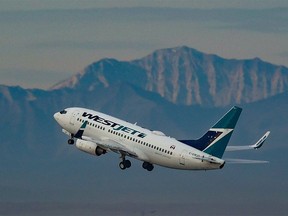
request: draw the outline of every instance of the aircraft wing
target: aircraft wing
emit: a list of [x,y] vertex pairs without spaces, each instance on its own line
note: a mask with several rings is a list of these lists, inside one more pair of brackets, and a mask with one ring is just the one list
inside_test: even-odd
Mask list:
[[[92,138],[87,136],[83,136],[84,131],[87,125],[87,121],[85,121],[81,126],[74,136],[76,138],[84,140],[93,142],[97,144],[97,146],[98,146],[106,150],[107,151],[111,151],[125,155],[138,158],[138,156],[135,152],[129,149],[116,141],[112,140],[108,138],[104,138],[100,139]],[[70,133],[63,129],[63,133],[67,134],[67,133],[71,134]]]
[[270,131],[267,131],[255,144],[246,146],[228,146],[226,147],[226,151],[235,151],[244,150],[259,149],[264,143],[268,137],[270,133]]
[[85,136],[82,136],[82,139],[87,141],[91,141],[95,143],[100,147],[106,150],[115,152],[121,154],[133,157],[138,157],[138,156],[135,152],[121,144],[116,141],[112,140],[108,138],[97,139]]

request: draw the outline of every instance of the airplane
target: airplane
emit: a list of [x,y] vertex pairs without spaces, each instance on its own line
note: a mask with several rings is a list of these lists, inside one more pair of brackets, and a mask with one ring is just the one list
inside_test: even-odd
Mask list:
[[[110,152],[114,152],[120,154],[120,161],[119,165],[120,169],[124,170],[131,167],[131,162],[125,157],[131,157],[143,161],[142,167],[148,171],[152,171],[155,165],[169,168],[185,170],[205,170],[222,169],[228,160],[221,159],[226,149],[227,150],[235,151],[239,150],[259,149],[263,144],[271,132],[267,131],[254,145],[244,146],[227,146],[234,129],[243,108],[234,106],[213,126],[201,137],[196,140],[180,140],[167,136],[162,131],[152,131],[141,127],[136,124],[132,124],[109,115],[89,109],[77,107],[66,108],[61,111],[54,114],[54,118],[62,128],[62,132],[69,136],[68,144],[73,145],[76,139],[76,147],[80,150],[93,155],[99,156]],[[257,161],[237,159],[231,160],[235,163],[260,163],[268,161]]]

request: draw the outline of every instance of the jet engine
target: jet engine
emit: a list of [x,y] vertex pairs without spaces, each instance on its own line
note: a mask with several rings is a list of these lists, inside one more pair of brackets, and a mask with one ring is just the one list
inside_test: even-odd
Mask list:
[[93,155],[99,156],[106,153],[106,150],[103,149],[96,145],[98,144],[95,143],[90,141],[80,140],[82,139],[77,139],[76,143],[76,147],[80,150]]

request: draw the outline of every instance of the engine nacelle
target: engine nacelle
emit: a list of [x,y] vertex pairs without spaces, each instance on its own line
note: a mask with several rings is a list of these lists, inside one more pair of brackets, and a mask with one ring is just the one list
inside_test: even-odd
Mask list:
[[76,143],[76,147],[80,150],[93,155],[99,156],[106,153],[106,150],[103,149],[96,145],[98,144],[95,143],[90,141],[80,140],[82,139],[77,139]]

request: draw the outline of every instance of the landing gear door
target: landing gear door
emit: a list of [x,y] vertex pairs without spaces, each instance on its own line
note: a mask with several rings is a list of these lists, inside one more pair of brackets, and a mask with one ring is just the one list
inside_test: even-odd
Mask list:
[[181,166],[182,165],[185,166],[185,158],[187,154],[187,150],[183,150],[180,156],[179,162]]
[[73,112],[70,119],[70,124],[73,125],[74,125],[75,122],[79,114],[79,111],[77,110]]

